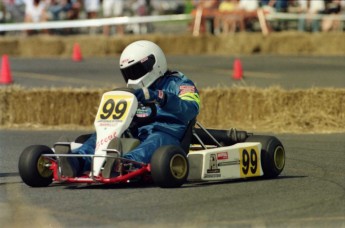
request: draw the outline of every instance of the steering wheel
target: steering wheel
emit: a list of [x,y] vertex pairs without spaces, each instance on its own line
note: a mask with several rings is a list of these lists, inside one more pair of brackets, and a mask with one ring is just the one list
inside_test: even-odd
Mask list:
[[[147,116],[140,116],[137,114],[134,116],[133,121],[133,122],[143,124],[151,123],[156,115],[157,113],[157,108],[155,103],[153,102],[149,102],[143,104],[139,103],[138,110],[142,109],[143,110],[147,108],[150,110],[150,114]],[[128,92],[134,94],[134,91],[136,91],[132,88],[125,87],[121,88],[116,88],[112,90],[117,91],[123,91]]]

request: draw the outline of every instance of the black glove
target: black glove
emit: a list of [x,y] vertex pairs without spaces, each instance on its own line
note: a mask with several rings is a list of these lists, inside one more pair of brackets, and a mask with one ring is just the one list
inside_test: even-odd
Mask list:
[[136,89],[134,93],[138,100],[140,102],[144,104],[152,102],[158,103],[161,106],[165,104],[165,100],[166,98],[165,93],[161,90],[152,90],[145,87],[144,88]]

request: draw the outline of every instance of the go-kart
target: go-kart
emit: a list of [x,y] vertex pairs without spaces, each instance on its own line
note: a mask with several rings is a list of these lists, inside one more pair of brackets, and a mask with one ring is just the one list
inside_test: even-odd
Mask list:
[[[80,147],[91,134],[78,136],[73,142],[57,142],[52,148],[44,145],[33,145],[28,147],[21,153],[18,166],[20,175],[24,183],[32,187],[45,187],[53,183],[72,183],[105,184],[125,183],[139,181],[146,183],[153,183],[163,188],[179,187],[188,181],[222,181],[234,179],[243,179],[262,176],[269,178],[277,177],[282,171],[285,165],[285,150],[280,140],[273,136],[259,135],[233,129],[228,130],[208,129],[195,120],[191,121],[179,146],[169,145],[160,147],[155,151],[149,164],[142,163],[123,158],[123,155],[140,144],[139,140],[133,138],[130,130],[139,123],[151,122],[156,112],[156,105],[151,103],[144,106],[139,103],[131,90],[124,88],[104,93],[102,97],[94,123],[97,135],[96,146],[94,155],[86,155],[68,153],[57,153],[62,148],[66,148],[70,151]],[[81,158],[87,156],[91,158],[91,169],[77,176],[68,176],[61,167],[61,160],[73,157]]]

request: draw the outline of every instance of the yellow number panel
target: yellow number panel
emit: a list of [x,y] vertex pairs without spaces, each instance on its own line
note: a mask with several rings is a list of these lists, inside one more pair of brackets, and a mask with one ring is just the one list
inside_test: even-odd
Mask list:
[[130,96],[125,96],[121,95],[115,96],[117,95],[104,95],[101,104],[100,104],[97,116],[97,121],[101,120],[106,121],[123,121],[127,115],[128,111],[128,107],[130,107],[132,101]]
[[261,167],[260,154],[257,146],[253,147],[242,148],[239,150],[240,164],[240,175],[242,178],[249,177],[260,176]]

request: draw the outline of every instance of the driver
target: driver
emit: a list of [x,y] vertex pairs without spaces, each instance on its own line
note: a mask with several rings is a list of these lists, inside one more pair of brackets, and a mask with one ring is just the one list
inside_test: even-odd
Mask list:
[[[120,57],[120,69],[128,88],[134,88],[134,93],[140,103],[155,102],[157,107],[157,113],[153,120],[149,123],[138,127],[134,136],[140,140],[140,145],[131,151],[125,154],[124,158],[144,163],[149,163],[154,152],[160,147],[164,145],[179,145],[190,121],[194,119],[199,112],[200,104],[200,100],[198,91],[193,82],[190,80],[181,72],[168,70],[167,63],[165,55],[159,46],[150,41],[142,40],[131,43],[125,48]],[[75,176],[90,170],[90,158],[85,157],[82,159],[61,158],[61,167],[64,174],[70,176]],[[96,133],[94,133],[82,146],[71,153],[79,154],[94,154],[96,142]]]

